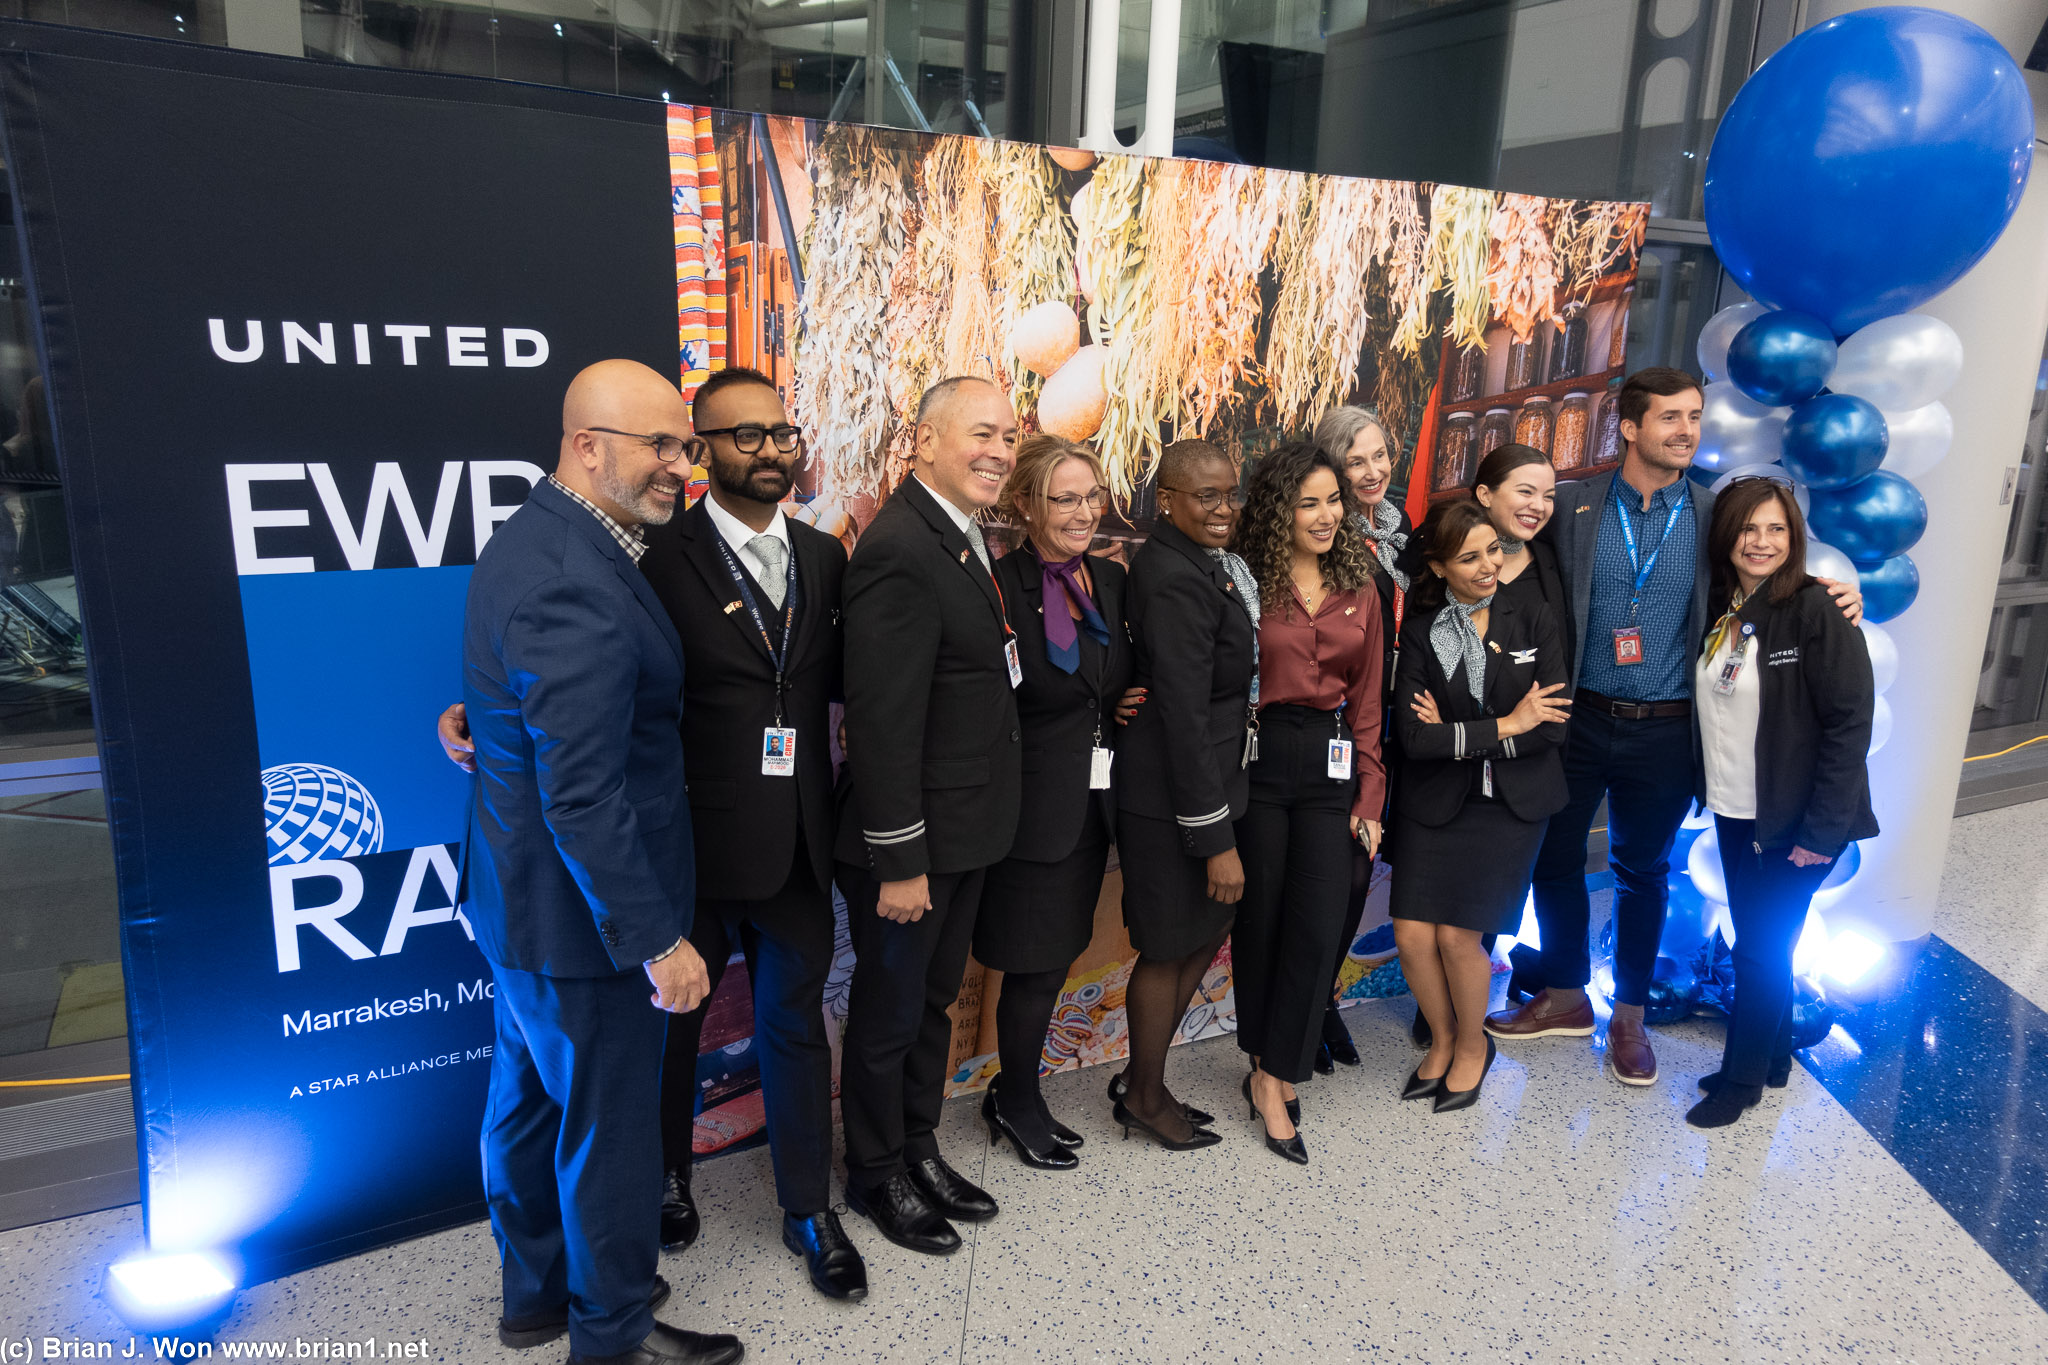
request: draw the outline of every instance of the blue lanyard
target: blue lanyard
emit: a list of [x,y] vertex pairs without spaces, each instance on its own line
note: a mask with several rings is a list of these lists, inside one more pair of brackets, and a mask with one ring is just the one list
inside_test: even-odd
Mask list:
[[789,547],[783,628],[780,649],[772,640],[763,616],[736,559],[722,534],[717,534],[714,527],[713,539],[746,608],[755,624],[775,669],[775,728],[782,728],[784,677],[798,594],[797,568],[793,545]]
[[1657,547],[1651,551],[1646,561],[1640,562],[1630,509],[1624,503],[1618,492],[1623,482],[1617,475],[1611,489],[1616,505],[1628,560],[1634,576],[1630,607],[1630,620],[1634,621],[1644,591],[1663,547],[1688,501],[1688,493],[1681,491],[1672,506]]

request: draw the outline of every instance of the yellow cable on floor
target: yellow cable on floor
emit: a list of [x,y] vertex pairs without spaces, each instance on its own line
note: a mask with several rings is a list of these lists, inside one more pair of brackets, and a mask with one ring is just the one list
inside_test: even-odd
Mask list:
[[2039,743],[2048,739],[2048,735],[2034,737],[1994,753],[1964,758],[1965,763],[1987,760],[2003,756],[2032,744]]
[[106,1082],[127,1081],[131,1079],[128,1073],[123,1074],[51,1079],[0,1081],[0,1087],[12,1088],[43,1087]]

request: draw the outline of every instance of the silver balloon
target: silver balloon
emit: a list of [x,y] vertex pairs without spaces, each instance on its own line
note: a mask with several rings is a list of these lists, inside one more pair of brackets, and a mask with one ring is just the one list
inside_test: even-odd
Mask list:
[[1803,518],[1809,508],[1810,496],[1806,485],[1794,482],[1782,465],[1767,463],[1742,464],[1728,469],[1710,484],[1710,491],[1717,495],[1736,479],[1754,476],[1768,477],[1789,484],[1799,512]]
[[[1898,646],[1882,626],[1866,619],[1861,624],[1872,669],[1875,693],[1884,694],[1897,679],[1900,662]],[[1809,566],[1809,573],[1817,572]]]
[[1734,305],[1715,314],[1702,328],[1696,348],[1696,353],[1704,375],[1709,381],[1726,380],[1728,351],[1734,337],[1747,323],[1772,311],[1767,305],[1753,301]]
[[1906,412],[1934,402],[1950,389],[1962,373],[1963,347],[1959,337],[1947,324],[1929,316],[1909,313],[1883,318],[1864,327],[1839,344],[1837,365],[1827,384],[1832,391],[1865,398],[1884,412]]
[[1872,720],[1872,736],[1868,754],[1873,756],[1885,746],[1893,732],[1893,712],[1887,700],[1881,696],[1875,699]]
[[1744,395],[1731,381],[1709,382],[1704,391],[1700,442],[1694,462],[1702,468],[1720,473],[1744,465],[1772,463],[1780,459],[1783,432],[1790,408],[1769,408]]
[[1909,479],[1918,478],[1934,468],[1945,456],[1953,440],[1953,417],[1943,403],[1933,402],[1907,411],[1883,413],[1889,438],[1885,459],[1880,467]]
[[1807,541],[1806,572],[1812,576],[1852,584],[1859,583],[1858,572],[1854,564],[1843,551],[1809,536]]

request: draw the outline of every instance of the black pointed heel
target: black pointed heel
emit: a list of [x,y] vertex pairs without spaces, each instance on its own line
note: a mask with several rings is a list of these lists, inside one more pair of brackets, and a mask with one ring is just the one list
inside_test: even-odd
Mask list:
[[1123,1129],[1123,1136],[1127,1141],[1134,1129],[1147,1135],[1167,1150],[1178,1151],[1196,1150],[1214,1145],[1221,1141],[1220,1135],[1211,1130],[1196,1125],[1189,1140],[1180,1141],[1168,1137],[1134,1114],[1119,1099],[1113,1107],[1113,1118]]
[[[1484,1083],[1484,1079],[1495,1059],[1497,1052],[1494,1040],[1489,1033],[1487,1037],[1487,1053],[1480,1080],[1468,1090],[1456,1091],[1441,1087],[1433,1107],[1433,1112],[1441,1113],[1468,1107],[1476,1102]],[[1444,1080],[1448,1077],[1447,1069]]]
[[1250,1120],[1260,1125],[1265,1144],[1268,1150],[1295,1164],[1307,1165],[1309,1158],[1299,1130],[1287,1139],[1278,1139],[1272,1136],[1259,1112],[1250,1092],[1250,1074],[1242,1081],[1241,1092],[1248,1105]]
[[1405,1101],[1431,1098],[1439,1093],[1442,1087],[1443,1077],[1427,1078],[1420,1077],[1420,1063],[1408,1077],[1399,1098]]
[[[1214,1115],[1193,1106],[1182,1103],[1181,1107],[1183,1115],[1192,1126],[1205,1127],[1215,1124],[1216,1120]],[[1123,1103],[1128,1093],[1128,1084],[1123,1073],[1119,1072],[1111,1077],[1108,1086],[1108,1096],[1114,1106]],[[1078,1146],[1080,1141],[1076,1139],[1071,1145]]]
[[1033,1150],[1002,1116],[991,1100],[984,1102],[983,1116],[988,1127],[992,1145],[999,1146],[1006,1138],[1022,1163],[1029,1167],[1048,1170],[1070,1170],[1079,1166],[1078,1158],[1066,1147],[1057,1143],[1043,1151]]

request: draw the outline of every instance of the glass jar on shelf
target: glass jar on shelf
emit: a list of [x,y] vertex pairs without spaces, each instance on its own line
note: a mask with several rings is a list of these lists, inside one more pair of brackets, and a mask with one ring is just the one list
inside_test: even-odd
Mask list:
[[1622,291],[1612,315],[1608,350],[1607,365],[1608,369],[1618,369],[1625,366],[1628,316],[1635,285],[1630,285]]
[[1620,414],[1617,394],[1611,393],[1603,398],[1600,411],[1599,434],[1595,458],[1595,462],[1602,465],[1618,462],[1623,455],[1621,435],[1619,430]]
[[1551,383],[1582,376],[1586,372],[1589,329],[1585,305],[1581,302],[1571,302],[1563,309],[1551,352],[1548,378]]
[[1555,409],[1551,399],[1543,395],[1537,395],[1530,398],[1521,408],[1514,423],[1513,438],[1515,442],[1549,454],[1555,425]]
[[1561,473],[1581,469],[1586,462],[1591,410],[1591,395],[1587,392],[1575,391],[1566,394],[1558,408],[1551,450],[1553,468]]
[[1508,407],[1497,407],[1488,410],[1479,421],[1475,452],[1472,461],[1475,472],[1478,463],[1495,449],[1511,440],[1513,436],[1514,416]]
[[1438,436],[1433,484],[1433,491],[1447,491],[1468,486],[1475,465],[1474,444],[1476,418],[1472,412],[1455,412],[1447,414]]
[[1541,383],[1543,373],[1544,329],[1537,329],[1526,339],[1512,339],[1508,348],[1504,389],[1510,391],[1528,388]]
[[1460,348],[1455,355],[1452,369],[1450,401],[1461,402],[1478,397],[1484,384],[1486,360],[1486,352],[1483,344]]

